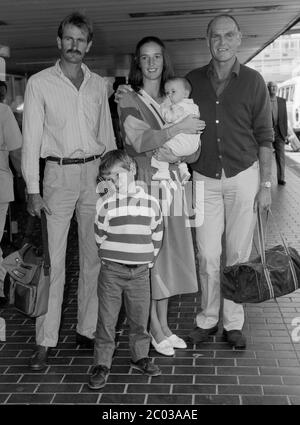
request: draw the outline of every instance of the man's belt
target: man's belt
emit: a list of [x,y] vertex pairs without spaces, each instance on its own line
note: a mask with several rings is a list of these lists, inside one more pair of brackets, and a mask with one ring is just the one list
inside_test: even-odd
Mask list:
[[57,157],[49,156],[44,159],[47,161],[51,161],[56,162],[61,165],[81,164],[83,164],[94,160],[100,157],[100,155],[94,155],[89,157],[83,158],[61,158]]

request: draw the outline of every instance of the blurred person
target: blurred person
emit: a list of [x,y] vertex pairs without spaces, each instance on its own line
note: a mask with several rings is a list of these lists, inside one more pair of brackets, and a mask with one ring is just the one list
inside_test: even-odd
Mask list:
[[7,85],[5,81],[0,81],[0,103],[5,103],[5,101],[7,93]]
[[[14,200],[13,175],[9,165],[9,157],[18,177],[21,176],[21,153],[22,137],[17,123],[9,106],[4,104],[0,104],[0,182],[1,180],[0,189],[0,244],[3,236],[9,203]],[[6,272],[2,265],[2,251],[0,246],[0,297],[4,303],[4,279]]]
[[[107,87],[104,79],[89,70],[82,60],[92,47],[93,27],[89,20],[81,13],[72,13],[61,22],[58,29],[57,44],[60,54],[60,58],[55,65],[32,76],[27,83],[24,102],[22,168],[28,192],[28,213],[39,216],[41,209],[45,210],[47,217],[48,238],[51,267],[48,313],[36,319],[36,349],[30,361],[30,368],[35,371],[46,368],[49,348],[57,346],[65,281],[65,262],[67,239],[71,219],[75,210],[78,227],[79,249],[78,308],[76,335],[76,343],[87,348],[93,348],[96,327],[98,303],[97,296],[97,281],[100,267],[94,235],[94,220],[97,197],[96,190],[96,179],[102,153],[116,148],[107,97]],[[43,182],[43,198],[39,190],[39,160],[40,156],[46,160]]]
[[270,97],[272,114],[272,118],[274,133],[274,139],[273,146],[275,151],[275,155],[277,170],[277,180],[279,185],[286,185],[285,176],[285,144],[287,139],[288,133],[288,123],[287,116],[286,99],[276,96],[278,87],[276,83],[270,80],[267,85]]

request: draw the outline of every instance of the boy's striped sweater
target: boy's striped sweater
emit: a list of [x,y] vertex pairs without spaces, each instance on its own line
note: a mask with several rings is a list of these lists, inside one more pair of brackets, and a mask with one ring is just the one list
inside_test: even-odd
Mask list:
[[110,197],[104,200],[100,198],[97,203],[96,207],[95,232],[96,242],[99,249],[99,254],[100,258],[126,264],[139,264],[152,263],[158,254],[162,242],[163,230],[163,222],[162,215],[159,203],[153,196],[147,194],[140,186],[136,186],[136,192],[125,195],[118,195],[114,194]]

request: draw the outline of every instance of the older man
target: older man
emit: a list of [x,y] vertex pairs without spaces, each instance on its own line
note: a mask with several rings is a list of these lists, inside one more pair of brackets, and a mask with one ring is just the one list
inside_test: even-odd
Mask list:
[[[40,209],[46,210],[51,265],[50,288],[48,313],[36,319],[36,338],[37,348],[29,363],[32,370],[45,369],[49,348],[57,345],[65,280],[65,260],[67,237],[71,219],[75,209],[78,224],[80,269],[78,288],[78,305],[77,342],[92,346],[96,326],[98,301],[96,292],[100,263],[98,258],[93,229],[95,213],[96,195],[96,180],[101,155],[106,151],[115,149],[115,144],[107,97],[106,84],[102,78],[88,69],[82,62],[92,45],[93,29],[87,18],[77,12],[63,19],[58,29],[57,44],[60,51],[60,58],[53,67],[48,68],[34,75],[29,79],[25,94],[23,126],[24,142],[22,156],[22,167],[28,193],[28,210],[31,215],[40,215]],[[45,158],[46,162],[43,184],[43,198],[39,192],[39,157]]]
[[285,141],[287,137],[288,127],[286,100],[283,98],[276,96],[278,85],[274,82],[270,81],[267,85],[269,92],[271,104],[272,118],[275,139],[273,145],[275,152],[275,156],[277,168],[277,180],[279,185],[286,185],[285,176]]
[[[219,15],[210,21],[207,30],[207,40],[212,58],[208,65],[190,72],[187,76],[193,88],[192,95],[201,112],[201,117],[206,123],[206,128],[202,135],[202,150],[198,161],[192,165],[194,181],[204,181],[204,224],[196,229],[196,234],[202,295],[201,305],[202,309],[196,317],[196,327],[190,334],[190,338],[194,343],[206,341],[211,334],[217,333],[221,301],[220,278],[220,259],[222,248],[221,238],[224,232],[226,240],[225,245],[227,266],[248,260],[251,250],[253,234],[256,219],[255,208],[268,209],[271,203],[271,167],[273,135],[270,104],[267,88],[260,74],[238,62],[236,55],[241,43],[242,35],[237,21],[231,15]],[[223,319],[224,335],[229,344],[236,348],[245,348],[246,340],[242,332],[244,321],[243,306],[224,298],[223,311]],[[195,195],[197,213],[201,214],[202,208]]]

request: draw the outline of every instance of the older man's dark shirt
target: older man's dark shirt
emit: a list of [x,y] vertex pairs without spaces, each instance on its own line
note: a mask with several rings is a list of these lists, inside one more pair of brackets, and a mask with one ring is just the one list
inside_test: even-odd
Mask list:
[[251,166],[258,158],[258,152],[259,146],[272,147],[273,137],[272,118],[268,91],[262,76],[256,71],[241,64],[236,60],[228,77],[223,80],[219,80],[216,74],[212,63],[190,72],[187,77],[193,88],[191,96],[200,109],[200,118],[206,122],[206,127],[201,136],[202,147],[199,159],[191,165],[192,169],[208,177],[220,179],[224,168],[226,177],[232,177]]

